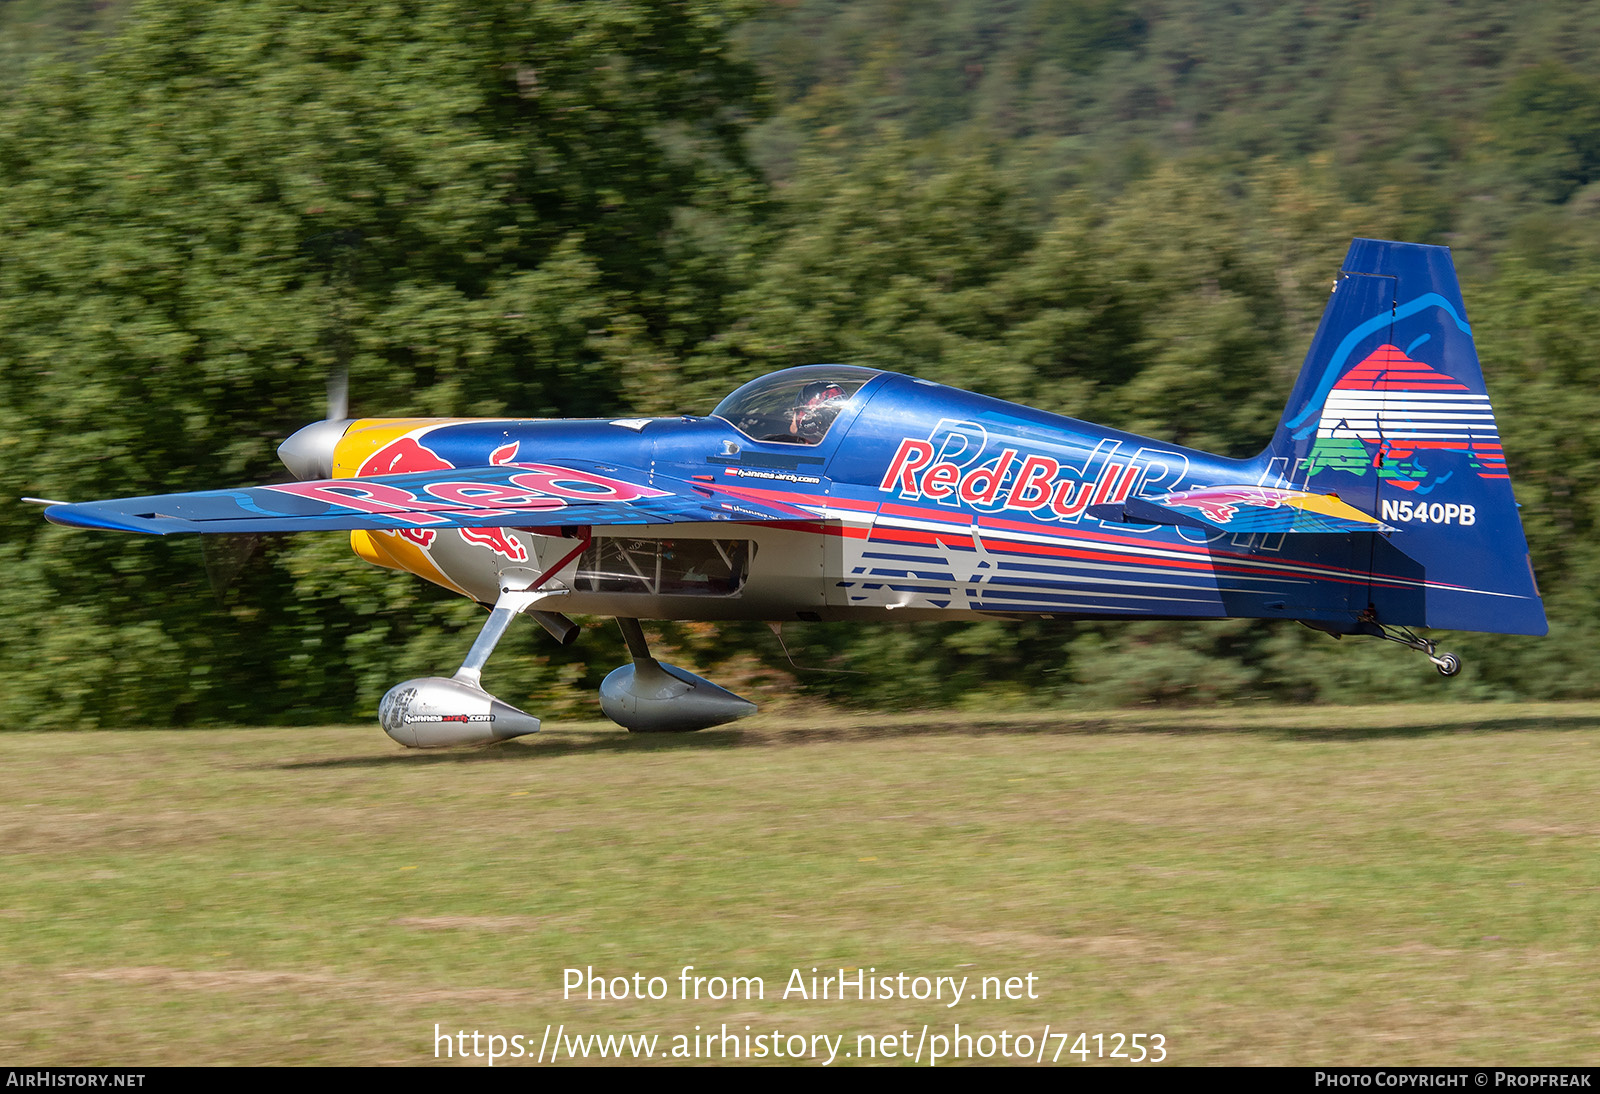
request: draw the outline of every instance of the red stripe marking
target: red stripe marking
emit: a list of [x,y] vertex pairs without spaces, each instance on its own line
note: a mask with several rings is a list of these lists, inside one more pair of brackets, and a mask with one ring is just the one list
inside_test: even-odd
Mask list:
[[[1410,583],[1345,567],[1287,562],[1250,565],[1251,555],[1217,550],[1185,542],[1155,541],[1082,529],[1078,527],[1017,522],[985,515],[979,517],[980,527],[1001,528],[1056,538],[1073,537],[1111,544],[1126,544],[1152,551],[1177,552],[1197,557],[1191,560],[1153,554],[1085,549],[1017,544],[1019,553],[1109,561],[1148,569],[1160,567],[1282,578],[1296,577],[1355,585],[1370,582],[1393,587],[1410,587]],[[868,528],[811,520],[769,522],[784,529],[878,542],[897,542],[929,544],[971,542],[971,515],[884,502],[877,505],[877,512],[948,525],[951,530],[933,533],[874,525]],[[815,495],[741,487],[736,489],[757,500],[839,506],[846,500]],[[849,508],[863,512],[873,511],[873,503],[851,501]],[[1432,586],[1475,592],[1467,587],[1435,582]],[[1228,559],[1245,565],[1217,565],[1213,559]],[[1481,475],[1485,478],[1506,478],[1510,476]]]
[[[1104,550],[1035,544],[1001,538],[984,538],[983,545],[1018,554],[1110,562],[1147,570],[1170,568],[1196,572],[1225,573],[1274,578],[1325,581],[1357,586],[1370,583],[1396,588],[1411,588],[1415,583],[1387,575],[1334,566],[1284,562],[1252,565],[1218,565],[1211,559],[1224,558],[1247,562],[1251,556],[1205,550],[1186,545],[1185,549],[1204,553],[1206,558],[1192,560],[1145,556],[1111,548]],[[865,538],[871,542],[940,546],[973,542],[971,536],[963,531],[940,533],[875,525]],[[1055,535],[1064,534],[1034,526],[983,519],[983,525],[1009,524],[1018,529]],[[1125,538],[1073,530],[1074,535],[1101,540],[1120,540]],[[1429,586],[1470,592],[1479,591],[1450,583],[1432,582]],[[1152,546],[1146,541],[1126,540],[1141,546]],[[1158,547],[1165,549],[1170,544],[1162,543]]]
[[[1153,558],[1111,548],[1100,550],[1082,547],[1053,546],[1006,539],[985,537],[984,546],[995,545],[994,549],[1020,554],[1116,563],[1145,569],[1168,568],[1209,573],[1228,573],[1285,578],[1284,569],[1299,569],[1286,563],[1277,567],[1254,565],[1220,565],[1212,560],[1216,557],[1242,559],[1246,556],[1217,553],[1194,559]],[[893,542],[932,545],[970,540],[967,536],[946,535],[910,529],[874,527],[872,539]],[[1321,569],[1306,572],[1321,579],[1360,585],[1367,580],[1367,573],[1335,567],[1327,567],[1328,574]],[[1346,577],[1333,576],[1338,573],[1350,575]]]
[[[1219,565],[1210,562],[1166,559],[1149,559],[1120,552],[1068,548],[999,539],[985,539],[985,546],[996,551],[1035,556],[1117,563],[1147,570],[1170,568],[1210,574],[1236,574],[1284,579],[1286,575],[1282,571],[1257,566]],[[1345,570],[1348,576],[1312,571],[1302,574],[1303,579],[1360,586],[1370,583],[1367,573]],[[874,540],[883,532],[895,532],[890,542],[913,543],[928,543],[936,541],[932,534],[900,529],[875,530]],[[1380,584],[1394,584],[1376,575]]]
[[[1142,547],[1148,550],[1177,551],[1207,558],[1222,558],[1247,561],[1257,556],[1220,550],[1183,541],[1159,541],[1070,527],[1033,525],[987,516],[980,518],[981,526],[1042,534],[1059,538],[1073,536],[1097,541]],[[1322,566],[1317,572],[1324,569],[1349,574],[1365,576],[1365,572],[1342,567]],[[1283,568],[1298,568],[1299,564],[1282,563]],[[1157,564],[1167,560],[1158,556],[1155,560]],[[1272,570],[1281,575],[1282,571]]]
[[832,508],[839,508],[862,512],[876,512],[879,507],[878,503],[869,501],[861,502],[845,498],[827,497],[826,504]]

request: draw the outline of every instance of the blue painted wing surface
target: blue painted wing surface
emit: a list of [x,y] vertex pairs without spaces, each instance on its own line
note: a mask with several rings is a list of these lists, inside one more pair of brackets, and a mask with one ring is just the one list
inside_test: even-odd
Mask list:
[[55,524],[155,534],[192,533],[274,533],[366,529],[497,527],[547,525],[634,525],[701,522],[762,522],[811,518],[811,512],[786,504],[740,497],[719,487],[596,462],[567,459],[381,476],[347,478],[117,499],[49,507],[44,516]]

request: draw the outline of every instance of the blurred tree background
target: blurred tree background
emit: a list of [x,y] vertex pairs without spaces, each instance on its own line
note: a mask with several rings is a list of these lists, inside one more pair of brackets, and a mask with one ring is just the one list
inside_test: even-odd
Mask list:
[[[1594,696],[1600,661],[1600,359],[1600,12],[1579,0],[1510,5],[1499,0],[351,0],[0,0],[0,566],[0,668],[14,684],[11,726],[152,725],[366,718],[390,683],[456,665],[480,621],[478,609],[410,578],[364,566],[336,533],[266,541],[218,605],[195,541],[103,536],[48,527],[20,495],[83,499],[278,479],[275,444],[323,411],[325,378],[346,367],[356,414],[702,414],[743,379],[792,364],[831,360],[889,368],[1216,451],[1250,455],[1269,437],[1351,235],[1407,239],[1453,246],[1553,627],[1548,640],[1441,635],[1468,666],[1450,683],[1385,647],[1262,622],[791,627],[784,634],[798,662],[867,674],[795,673],[765,627],[662,627],[680,659],[730,684],[766,679],[838,703],[943,705]],[[597,680],[624,655],[609,624],[560,651],[535,628],[517,628],[491,666],[491,688],[539,713],[591,712]]]

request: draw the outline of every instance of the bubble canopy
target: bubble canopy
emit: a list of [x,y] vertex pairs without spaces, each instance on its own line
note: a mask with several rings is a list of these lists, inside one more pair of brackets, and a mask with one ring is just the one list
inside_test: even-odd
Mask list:
[[845,405],[866,382],[881,373],[875,369],[847,365],[811,365],[787,369],[751,381],[729,395],[711,412],[756,441],[809,445],[820,443]]

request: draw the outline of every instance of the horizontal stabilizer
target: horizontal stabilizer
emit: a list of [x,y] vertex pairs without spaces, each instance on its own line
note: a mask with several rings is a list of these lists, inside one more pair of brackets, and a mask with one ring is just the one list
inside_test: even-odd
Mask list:
[[1089,506],[1088,516],[1119,523],[1171,525],[1234,533],[1310,533],[1393,532],[1392,527],[1338,499],[1337,495],[1257,486],[1225,485],[1180,491],[1157,498],[1131,498],[1123,502]]

